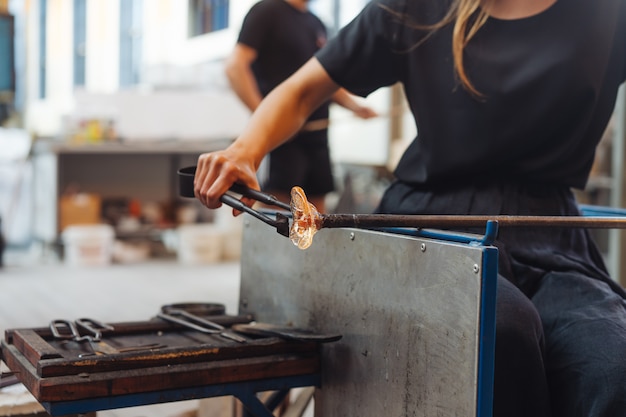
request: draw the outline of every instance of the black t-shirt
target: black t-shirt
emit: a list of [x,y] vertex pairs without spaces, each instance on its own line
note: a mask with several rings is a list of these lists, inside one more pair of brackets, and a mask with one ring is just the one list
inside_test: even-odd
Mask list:
[[[531,183],[537,182],[581,188],[585,186],[593,160],[596,146],[612,113],[618,87],[626,78],[626,0],[559,0],[547,10],[532,17],[509,21],[490,18],[466,47],[465,66],[471,81],[485,97],[477,100],[461,87],[453,71],[451,24],[426,37],[426,31],[417,29],[410,22],[425,23],[437,22],[447,10],[448,0],[374,0],[316,56],[334,81],[354,93],[364,96],[380,87],[402,82],[417,125],[418,136],[410,145],[394,171],[399,180],[426,187],[481,177]],[[409,23],[384,9],[380,4],[410,18]]]
[[[258,55],[252,67],[256,79],[262,95],[266,95],[279,84],[291,75],[314,55],[326,43],[326,28],[319,18],[309,12],[296,9],[284,0],[262,0],[252,6],[245,18],[237,41],[256,50]],[[309,119],[313,120],[328,117],[328,103],[317,110]]]
[[[626,80],[626,0],[560,0],[544,12],[530,18],[508,21],[490,18],[466,47],[465,59],[468,76],[485,98],[477,100],[464,90],[455,77],[451,49],[452,28],[447,26],[427,36],[427,31],[415,29],[414,23],[431,24],[440,21],[451,0],[373,0],[352,23],[346,27],[316,55],[333,80],[354,93],[365,96],[380,87],[402,82],[416,122],[418,135],[405,152],[395,172],[398,179],[385,193],[378,208],[380,213],[433,214],[577,215],[578,209],[570,187],[584,187],[593,160],[595,149],[613,109],[618,86]],[[603,280],[624,298],[626,294],[608,275],[601,255],[586,229],[568,228],[503,228],[498,232],[499,271],[531,297],[547,272],[567,271]],[[404,20],[382,8],[380,4],[405,16]]]

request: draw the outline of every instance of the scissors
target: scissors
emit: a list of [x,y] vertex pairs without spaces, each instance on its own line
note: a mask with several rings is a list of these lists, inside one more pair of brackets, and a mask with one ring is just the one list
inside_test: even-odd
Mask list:
[[[164,345],[156,344],[150,344],[119,348],[114,347],[103,341],[102,340],[102,330],[114,330],[114,327],[94,319],[88,318],[81,318],[74,321],[59,319],[51,321],[50,326],[50,330],[55,338],[81,343],[87,341],[92,352],[91,354],[79,354],[79,358],[93,354],[100,355],[114,354],[133,351],[138,351],[156,348],[164,347]],[[87,333],[88,334],[81,335],[79,328]]]
[[[94,320],[80,319],[75,322],[63,319],[57,319],[50,322],[50,330],[55,338],[79,343],[88,342],[91,349],[94,354],[104,354],[119,353],[118,350],[101,341],[101,333],[99,329],[112,329],[112,327],[103,323]],[[81,326],[91,334],[85,335],[81,335],[76,325],[81,322]],[[81,357],[84,355],[78,355]],[[92,326],[97,326],[97,328]]]

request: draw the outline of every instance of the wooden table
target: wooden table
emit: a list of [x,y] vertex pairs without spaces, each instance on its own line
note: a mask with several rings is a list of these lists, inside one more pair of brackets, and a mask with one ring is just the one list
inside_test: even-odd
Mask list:
[[[259,417],[272,416],[271,412],[255,395],[260,392],[307,386],[318,386],[320,381],[320,344],[315,342],[291,341],[275,337],[247,337],[247,342],[239,343],[215,334],[206,334],[159,320],[140,322],[112,323],[113,331],[103,331],[102,341],[121,351],[120,353],[94,355],[87,342],[68,341],[54,338],[49,327],[7,330],[1,345],[3,360],[47,411],[53,416],[175,401],[230,395],[237,397],[252,414]],[[225,325],[252,321],[252,315],[239,316],[211,316],[212,321]],[[157,344],[162,347],[124,352],[124,348]]]

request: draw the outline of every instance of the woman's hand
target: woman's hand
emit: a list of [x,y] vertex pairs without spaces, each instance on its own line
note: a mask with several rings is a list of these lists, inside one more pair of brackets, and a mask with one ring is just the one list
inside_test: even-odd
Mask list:
[[[212,209],[220,207],[222,204],[219,198],[236,182],[245,185],[250,188],[259,190],[259,185],[256,176],[256,167],[252,159],[248,157],[245,151],[232,145],[225,150],[202,154],[199,157],[194,180],[194,192],[196,197],[205,206]],[[242,198],[241,201],[248,206],[252,206],[255,200],[247,198]],[[233,210],[234,216],[241,213],[237,210]]]
[[[334,94],[339,87],[325,71],[316,58],[311,58],[308,62],[271,92],[254,112],[251,119],[235,142],[223,151],[202,154],[199,158],[194,181],[194,194],[206,206],[213,209],[221,206],[220,197],[236,182],[253,189],[260,189],[256,176],[256,171],[264,156],[294,135],[303,125],[311,113]],[[255,200],[242,197],[241,202],[251,207]],[[235,216],[240,213],[234,209]]]

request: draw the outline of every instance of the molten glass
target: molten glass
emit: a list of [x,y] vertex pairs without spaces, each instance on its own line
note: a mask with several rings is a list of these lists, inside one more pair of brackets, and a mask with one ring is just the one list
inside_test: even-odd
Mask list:
[[313,236],[319,230],[321,223],[321,217],[315,206],[309,203],[302,188],[296,186],[291,189],[291,209],[293,220],[290,230],[290,239],[298,248],[303,250],[308,248],[312,243]]

